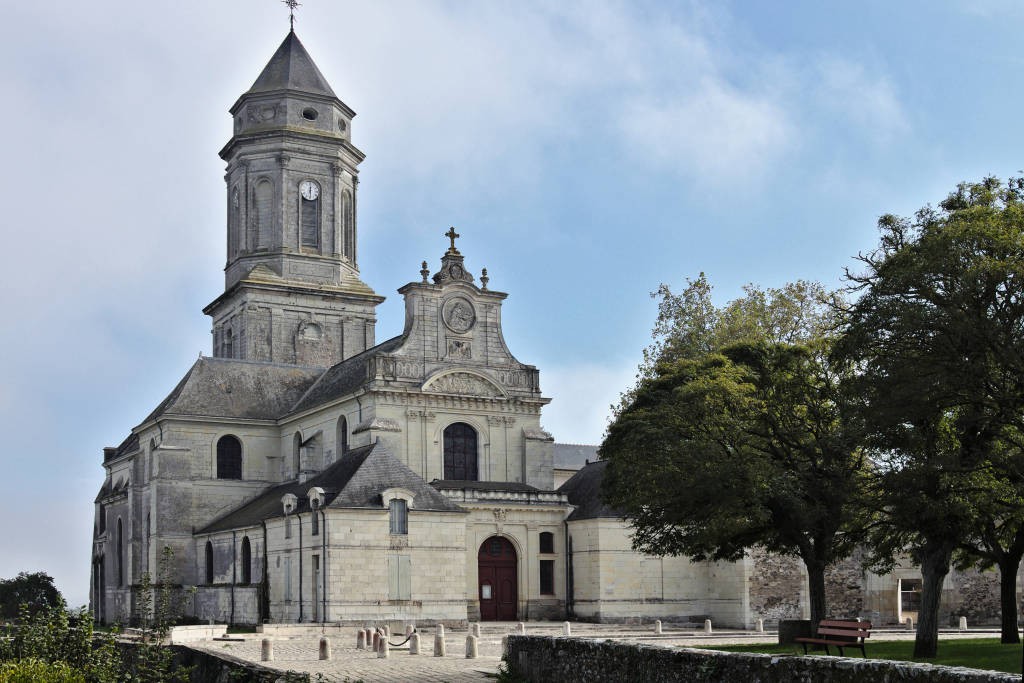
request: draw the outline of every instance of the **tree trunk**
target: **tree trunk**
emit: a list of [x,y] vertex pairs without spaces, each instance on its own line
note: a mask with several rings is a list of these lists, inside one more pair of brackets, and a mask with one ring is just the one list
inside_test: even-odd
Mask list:
[[948,573],[954,544],[950,542],[938,542],[933,544],[927,544],[921,553],[922,591],[918,625],[913,654],[913,658],[934,658],[937,653],[938,629],[938,612],[940,604],[942,585],[945,577]]
[[1002,559],[998,564],[1000,572],[1001,631],[1001,644],[1015,644],[1020,642],[1018,631],[1018,612],[1016,578],[1022,555],[1018,553],[1004,555]]
[[816,633],[820,621],[826,617],[826,610],[825,579],[824,580],[825,567],[823,563],[813,562],[805,562],[808,575],[808,591],[810,607],[810,616],[812,632]]

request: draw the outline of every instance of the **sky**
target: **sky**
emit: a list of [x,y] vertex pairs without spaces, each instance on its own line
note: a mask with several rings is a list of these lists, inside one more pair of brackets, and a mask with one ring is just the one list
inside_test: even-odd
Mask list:
[[[510,293],[502,311],[506,341],[517,358],[540,368],[542,392],[552,399],[541,422],[561,442],[599,444],[611,405],[632,382],[657,311],[650,294],[663,282],[677,290],[705,271],[721,304],[739,295],[746,282],[772,288],[802,278],[838,288],[858,253],[875,247],[880,214],[908,215],[943,198],[959,181],[1020,174],[1024,4],[1014,0],[708,1],[346,1],[306,0],[297,12],[296,31],[339,97],[357,112],[351,138],[368,156],[360,167],[359,238],[361,278],[388,300],[378,308],[378,341],[402,331],[401,285],[418,279],[422,259],[436,270],[453,224],[470,270],[488,269],[491,289]],[[218,151],[231,136],[230,105],[250,86],[288,31],[287,7],[274,0],[88,3],[75,0],[28,3],[0,2],[0,121],[5,131],[0,183],[6,265],[0,272],[0,462],[0,579],[25,571],[48,571],[73,606],[87,602],[94,497],[103,479],[101,448],[119,443],[167,394],[200,353],[211,354],[210,322],[200,310],[223,291],[226,197]]]

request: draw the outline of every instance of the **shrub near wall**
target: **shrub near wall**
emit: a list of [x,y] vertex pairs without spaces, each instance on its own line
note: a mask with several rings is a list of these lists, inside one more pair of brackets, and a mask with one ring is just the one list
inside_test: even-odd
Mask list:
[[791,683],[795,681],[813,681],[817,683],[862,683],[866,681],[897,681],[909,683],[1008,683],[1021,681],[1019,675],[916,663],[815,656],[782,656],[668,648],[571,638],[555,638],[535,636],[507,636],[505,658],[510,672],[534,683],[597,683],[625,681],[642,681],[646,683],[742,681],[750,683]]

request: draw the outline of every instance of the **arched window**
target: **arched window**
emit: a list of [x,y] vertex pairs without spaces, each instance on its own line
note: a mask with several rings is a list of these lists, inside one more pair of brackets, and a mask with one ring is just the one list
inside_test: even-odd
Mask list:
[[216,448],[217,458],[217,479],[242,479],[242,445],[238,438],[232,435],[225,435],[218,440]]
[[444,480],[463,480],[474,481],[478,479],[477,456],[477,433],[470,425],[460,422],[449,425],[444,431],[443,437],[444,471]]
[[300,214],[299,219],[301,247],[317,249],[320,244],[320,188],[318,184],[309,180],[301,182],[299,187],[300,191],[299,201],[300,207]]
[[122,519],[118,519],[116,534],[117,533],[117,566],[118,586],[124,586],[124,555]]
[[352,261],[355,262],[355,242],[353,201],[351,191],[345,190],[342,194],[342,242],[343,254]]
[[348,432],[346,417],[342,416],[338,418],[336,433],[336,447],[337,457],[340,458],[349,449],[348,440]]
[[271,246],[273,230],[273,186],[269,180],[261,179],[256,183],[254,191],[253,220],[256,232],[256,247],[265,249]]
[[389,529],[391,534],[408,534],[408,511],[407,500],[396,498],[389,501]]
[[251,551],[251,545],[247,536],[243,538],[241,549],[241,583],[250,585],[252,577],[251,564],[252,564]]
[[212,542],[207,540],[205,548],[205,584],[212,585],[214,581],[214,559]]
[[99,533],[102,534],[106,531],[106,508],[104,504],[99,504],[98,519]]
[[234,358],[233,330],[229,328],[224,329],[223,344],[223,357],[228,358]]
[[292,474],[294,477],[298,477],[302,463],[301,462],[302,438],[300,433],[296,432],[293,439],[293,470]]

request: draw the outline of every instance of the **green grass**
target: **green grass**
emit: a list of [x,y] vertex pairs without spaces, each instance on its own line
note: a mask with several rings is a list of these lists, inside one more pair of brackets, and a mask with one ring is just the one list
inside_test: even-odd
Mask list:
[[[905,661],[917,661],[950,666],[961,666],[1012,673],[1020,673],[1022,668],[1022,645],[1002,645],[998,639],[978,639],[940,640],[937,658],[915,660],[912,656],[914,641],[867,641],[866,649],[868,658]],[[751,652],[771,654],[803,654],[802,646],[770,644],[751,644],[713,647],[709,649],[737,652]],[[860,651],[847,648],[846,655],[860,657]],[[830,648],[834,655],[836,648]],[[821,651],[815,654],[825,654]]]

